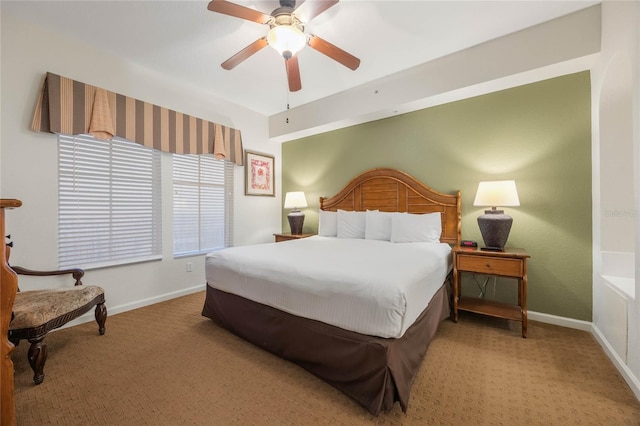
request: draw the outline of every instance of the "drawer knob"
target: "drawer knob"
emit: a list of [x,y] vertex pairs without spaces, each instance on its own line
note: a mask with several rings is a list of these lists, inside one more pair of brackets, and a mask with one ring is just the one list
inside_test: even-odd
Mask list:
[[491,264],[489,263],[487,263],[486,266],[487,268],[491,268]]

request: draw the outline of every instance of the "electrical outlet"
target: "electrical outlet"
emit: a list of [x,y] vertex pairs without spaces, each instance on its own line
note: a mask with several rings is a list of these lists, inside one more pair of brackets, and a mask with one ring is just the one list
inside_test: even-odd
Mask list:
[[192,264],[191,262],[187,262],[186,265],[186,271],[188,272],[192,272]]

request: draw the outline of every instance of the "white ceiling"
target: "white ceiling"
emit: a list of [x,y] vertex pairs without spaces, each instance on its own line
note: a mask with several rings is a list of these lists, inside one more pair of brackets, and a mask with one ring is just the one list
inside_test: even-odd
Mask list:
[[[188,81],[206,91],[268,116],[284,111],[288,102],[294,108],[469,47],[590,6],[600,2],[575,0],[495,1],[478,0],[462,1],[417,1],[343,0],[307,24],[304,32],[317,35],[360,58],[362,63],[355,72],[308,47],[298,54],[303,88],[300,92],[289,93],[283,59],[268,46],[230,71],[222,69],[219,64],[266,33],[269,27],[207,10],[208,1],[181,0],[177,1],[13,1],[1,0],[1,11],[80,40],[95,47],[173,78]],[[278,6],[278,2],[270,0],[233,1],[269,13]]]

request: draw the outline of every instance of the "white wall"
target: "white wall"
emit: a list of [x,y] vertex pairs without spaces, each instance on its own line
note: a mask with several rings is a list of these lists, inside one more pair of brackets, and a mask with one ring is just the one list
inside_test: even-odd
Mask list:
[[[594,243],[593,272],[593,327],[595,335],[630,385],[640,399],[640,250],[640,152],[640,4],[636,1],[603,1],[602,6],[602,44],[600,57],[592,70],[593,170],[593,239]],[[622,291],[603,278],[603,274],[625,278],[634,275],[631,290]],[[635,258],[635,274],[628,274],[627,265],[610,262],[612,252],[618,255],[614,259]]]
[[[15,243],[10,263],[37,269],[57,269],[57,152],[55,135],[30,131],[30,126],[37,94],[44,74],[48,71],[188,114],[241,129],[245,148],[274,155],[276,159],[276,171],[280,169],[280,144],[269,141],[267,137],[268,118],[220,99],[182,81],[173,81],[151,70],[142,68],[84,44],[24,23],[4,13],[1,17],[1,95],[0,158],[0,197],[22,199],[23,207],[7,212],[7,229]],[[172,204],[170,154],[163,154],[163,260],[87,271],[84,282],[99,284],[105,288],[108,309],[111,314],[204,288],[204,256],[176,259],[172,257],[172,229],[171,224]],[[273,232],[281,232],[281,213],[280,180],[276,174],[276,197],[244,197],[244,167],[235,167],[235,245],[273,241]],[[41,277],[38,282],[21,277],[21,288],[27,289],[43,284]],[[186,262],[193,263],[193,272],[186,272]],[[61,286],[62,279],[53,284]]]

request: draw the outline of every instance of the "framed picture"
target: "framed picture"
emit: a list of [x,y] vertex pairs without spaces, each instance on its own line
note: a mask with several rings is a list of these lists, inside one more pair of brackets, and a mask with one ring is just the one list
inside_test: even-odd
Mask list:
[[245,150],[245,195],[270,196],[275,196],[274,178],[275,172],[274,157],[269,155],[249,151]]

